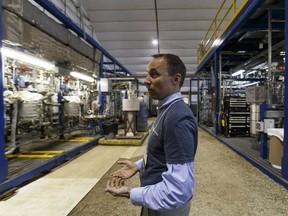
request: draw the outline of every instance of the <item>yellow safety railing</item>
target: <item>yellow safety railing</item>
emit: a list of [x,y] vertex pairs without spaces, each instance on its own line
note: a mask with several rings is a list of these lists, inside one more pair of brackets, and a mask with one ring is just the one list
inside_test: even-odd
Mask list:
[[[227,29],[232,22],[242,9],[249,0],[236,0],[232,0],[232,2],[228,8],[224,8],[226,1],[227,0],[223,0],[222,4],[209,27],[208,30],[204,36],[197,50],[197,64],[200,64],[204,58],[210,50],[213,44],[217,45],[217,39],[219,39]],[[237,9],[237,3],[241,2],[239,1],[243,1],[242,2]],[[222,26],[223,28],[224,29],[220,30]],[[224,22],[225,20],[227,21],[228,19],[228,22]],[[225,26],[223,25],[226,24]]]

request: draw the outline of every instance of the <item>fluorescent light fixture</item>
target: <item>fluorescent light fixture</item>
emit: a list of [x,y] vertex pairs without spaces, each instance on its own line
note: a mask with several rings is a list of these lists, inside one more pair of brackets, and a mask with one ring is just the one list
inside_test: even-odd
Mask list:
[[237,76],[243,73],[245,70],[240,70],[235,72],[230,76]]
[[257,72],[256,70],[254,70],[250,71],[250,72],[245,75],[248,75],[253,74]]
[[78,79],[79,79],[89,82],[94,82],[94,78],[90,76],[74,71],[71,71],[70,74],[72,76]]
[[157,45],[158,44],[158,40],[154,39],[152,42],[153,45]]
[[[222,43],[223,39],[222,41],[219,37],[218,39],[214,40],[212,46],[213,47],[218,46]],[[210,41],[209,39],[206,43],[206,47],[210,42]]]
[[246,87],[256,85],[260,82],[258,81],[259,82],[247,83],[242,85],[241,87]]
[[6,47],[2,47],[1,49],[2,55],[10,58],[18,60],[24,62],[41,67],[46,68],[44,69],[50,70],[54,68],[55,66],[55,64],[46,60],[42,59],[32,55],[10,48]]

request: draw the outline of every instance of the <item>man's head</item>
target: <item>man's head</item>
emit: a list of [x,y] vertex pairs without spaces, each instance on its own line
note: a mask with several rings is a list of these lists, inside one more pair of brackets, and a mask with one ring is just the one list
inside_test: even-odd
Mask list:
[[144,82],[148,90],[150,95],[153,99],[160,100],[170,95],[179,91],[183,84],[186,74],[186,68],[184,64],[178,56],[171,54],[158,54],[151,56],[154,58],[150,62],[147,67],[148,74]]

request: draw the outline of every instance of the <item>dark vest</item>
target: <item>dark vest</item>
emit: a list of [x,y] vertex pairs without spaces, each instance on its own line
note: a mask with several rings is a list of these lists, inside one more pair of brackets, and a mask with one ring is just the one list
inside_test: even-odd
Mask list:
[[159,114],[152,127],[150,133],[147,148],[147,162],[140,170],[140,176],[141,186],[152,185],[162,181],[162,177],[161,174],[167,170],[166,164],[179,164],[188,163],[194,161],[194,157],[196,152],[198,139],[198,134],[197,125],[192,112],[188,105],[181,99],[177,99],[161,108]]

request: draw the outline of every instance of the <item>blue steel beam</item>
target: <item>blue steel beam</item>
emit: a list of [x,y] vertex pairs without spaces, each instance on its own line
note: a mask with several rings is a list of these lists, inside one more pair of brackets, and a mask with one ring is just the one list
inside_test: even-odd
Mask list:
[[202,69],[207,62],[212,58],[217,50],[222,46],[224,42],[230,38],[240,27],[244,22],[248,20],[248,19],[251,15],[260,5],[264,3],[264,0],[253,0],[249,1],[239,13],[238,15],[233,21],[222,36],[219,38],[219,42],[215,45],[212,46],[209,52],[201,62],[198,66],[196,72],[197,73],[202,70]]
[[[261,132],[260,133],[260,155],[262,159],[267,159],[268,155],[268,138],[267,133]],[[262,103],[260,106],[260,121],[263,122],[264,122],[265,116],[266,111],[268,111],[268,104],[266,103]]]
[[285,88],[285,96],[284,119],[284,137],[282,165],[282,175],[287,181],[288,179],[288,107],[287,103],[288,99],[288,63],[287,59],[288,47],[288,21],[287,23],[288,15],[288,4],[286,0],[285,3],[285,12],[286,10],[285,17],[285,51],[286,55],[285,68],[285,76],[286,78],[284,82]]
[[[1,111],[0,120],[0,182],[2,182],[7,178],[8,174],[8,162],[5,156],[5,142],[4,138],[5,134],[4,129],[4,104],[3,97],[2,95],[0,98],[0,113]],[[3,96],[3,74],[2,61],[2,56],[0,52],[0,91]],[[0,14],[0,47],[2,47],[2,0],[0,0],[0,7],[1,5]]]
[[189,84],[189,103],[190,107],[192,103],[191,97],[193,96],[191,95],[192,89],[192,79],[191,77]]
[[88,35],[79,27],[74,23],[67,17],[52,3],[47,0],[33,0],[36,2],[42,7],[50,13],[60,21],[69,29],[76,33],[77,35],[81,37],[89,43],[94,47],[98,48],[104,55],[106,57],[109,59],[121,68],[127,73],[131,75],[132,75],[129,70],[125,67],[109,53],[98,43],[91,37]]

